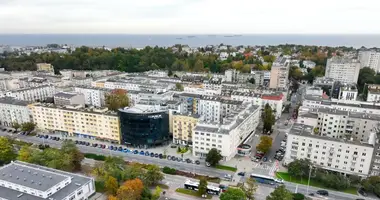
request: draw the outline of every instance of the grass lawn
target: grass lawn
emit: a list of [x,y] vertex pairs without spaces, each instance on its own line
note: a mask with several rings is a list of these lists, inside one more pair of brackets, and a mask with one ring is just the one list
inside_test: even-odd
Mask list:
[[[288,173],[284,172],[277,172],[276,175],[277,177],[282,179],[285,181],[301,184],[306,185],[308,184],[308,179],[306,178],[301,179],[297,177],[291,177]],[[332,190],[335,190],[324,186],[323,185],[323,184],[311,178],[310,181],[310,186]],[[357,195],[357,189],[354,187],[350,187],[342,191],[339,192],[342,192]]]
[[214,167],[218,169],[225,170],[235,172],[237,171],[237,168],[228,166],[221,165],[217,165]]
[[[177,187],[176,192],[184,194],[193,196],[197,197],[201,197],[202,196],[198,194],[197,191],[190,190],[182,188],[178,188]],[[211,195],[207,195],[207,198],[205,199],[211,199],[212,197]]]
[[159,184],[156,185],[158,186],[162,189],[169,189],[169,186],[164,184],[159,183]]

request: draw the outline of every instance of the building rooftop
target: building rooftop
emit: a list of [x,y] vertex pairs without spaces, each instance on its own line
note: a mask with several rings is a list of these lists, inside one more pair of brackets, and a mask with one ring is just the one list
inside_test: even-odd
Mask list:
[[54,98],[62,98],[69,99],[73,97],[79,95],[76,93],[63,92],[59,92],[59,93],[54,94]]
[[[46,188],[64,178],[70,178],[71,182],[60,190],[52,194],[49,198],[51,200],[60,200],[79,189],[82,186],[93,180],[91,178],[76,174],[53,169],[34,164],[26,163],[18,161],[14,161],[14,162],[7,165],[0,169],[0,179],[4,180],[2,175],[3,169],[7,170],[6,172],[12,174],[12,179],[16,177],[16,181],[21,181],[20,185],[31,187],[35,187],[39,188],[40,186],[38,183],[41,182],[41,188],[42,187]],[[0,198],[12,200],[16,199],[19,200],[43,200],[44,198],[24,193],[23,192],[7,188],[0,186]],[[24,182],[24,177],[26,176],[31,179],[32,177],[36,184],[31,184],[30,180]],[[10,174],[6,174],[7,182]],[[24,172],[20,173],[20,169],[24,169]],[[20,180],[17,180],[17,176],[19,176]],[[45,177],[44,177],[40,174],[45,174]],[[27,170],[31,171],[30,175]],[[49,178],[50,175],[52,179]],[[53,180],[56,178],[58,180]],[[13,168],[17,167],[17,169]]]
[[0,98],[0,103],[3,104],[8,104],[22,106],[28,106],[26,105],[30,104],[30,102],[19,100],[16,99],[12,97],[2,97],[4,98]]
[[59,109],[64,110],[81,112],[93,114],[99,114],[113,116],[117,116],[117,113],[107,109],[109,108],[101,107],[89,107],[85,108],[81,105],[65,105],[67,106],[52,104],[54,103],[36,103],[32,105],[35,107],[44,107],[54,109]]

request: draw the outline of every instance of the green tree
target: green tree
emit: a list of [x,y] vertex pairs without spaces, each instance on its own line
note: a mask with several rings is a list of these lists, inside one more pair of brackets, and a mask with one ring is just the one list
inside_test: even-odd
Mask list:
[[36,125],[35,123],[31,122],[24,122],[26,123],[22,123],[21,126],[21,130],[24,131],[33,131],[35,129]]
[[18,153],[17,160],[23,161],[26,162],[30,162],[33,154],[34,153],[34,149],[33,151],[32,149],[29,145],[25,145],[23,146],[22,146]]
[[291,194],[293,195],[293,200],[304,200],[305,199],[305,195],[304,195],[300,193],[295,193]]
[[266,200],[293,200],[293,196],[291,192],[286,189],[284,185],[280,185],[282,186],[277,187],[270,195],[266,197]]
[[244,193],[240,188],[235,188],[232,187],[228,188],[226,192],[222,193],[220,196],[220,200],[244,200],[246,199],[246,195]]
[[358,79],[357,86],[358,84],[359,93],[361,93],[364,89],[365,84],[371,84],[375,83],[375,78],[376,72],[372,69],[368,67],[363,67],[365,68],[360,69]]
[[80,152],[78,148],[73,141],[67,140],[66,140],[62,142],[61,150],[63,154],[69,155],[70,161],[73,167],[74,171],[77,171],[81,170],[81,163],[84,158],[84,155]]
[[289,79],[294,78],[292,79],[300,80],[303,76],[303,74],[299,67],[295,66],[291,66],[289,72]]
[[10,162],[15,159],[17,155],[16,154],[13,147],[12,143],[6,138],[4,137],[0,137],[0,165],[6,164]]
[[272,145],[272,138],[269,136],[261,136],[260,138],[260,142],[256,147],[257,150],[263,152],[263,153],[267,153],[270,149]]
[[109,195],[116,195],[119,185],[118,184],[117,179],[111,176],[108,176],[105,181],[104,185],[106,193]]
[[193,69],[193,71],[197,72],[201,72],[205,71],[204,66],[204,64],[202,60],[198,59],[195,63]]
[[182,91],[184,91],[184,88],[182,84],[180,83],[176,83],[175,85],[177,90]]
[[199,195],[203,195],[206,194],[207,190],[207,186],[208,184],[206,179],[205,178],[201,178],[198,186],[198,193]]
[[212,148],[208,153],[205,160],[212,166],[216,166],[223,157],[220,153],[216,148]]
[[251,178],[248,178],[244,184],[240,187],[243,192],[244,192],[247,199],[250,200],[254,200],[255,198],[254,196],[256,192],[258,186],[257,185],[255,179]]
[[310,166],[312,165],[310,161],[311,160],[305,159],[297,159],[292,162],[288,164],[288,171],[289,175],[294,177],[298,177],[302,179],[304,177],[308,177],[310,170]]
[[117,111],[118,109],[123,108],[129,106],[129,99],[127,94],[125,90],[121,89],[116,89],[110,93],[106,95],[106,100],[105,98],[106,104],[109,110]]
[[270,104],[266,104],[264,108],[263,119],[264,125],[263,125],[264,127],[263,128],[265,132],[272,132],[272,126],[274,125],[275,121],[275,116],[274,116],[272,108],[268,105]]
[[164,176],[160,169],[157,165],[149,165],[146,172],[144,176],[145,177],[144,180],[145,185],[149,186],[156,185],[160,181],[164,179]]
[[13,122],[12,124],[12,128],[14,128],[17,132],[20,127],[21,129],[21,125],[17,122]]
[[162,191],[162,189],[158,186],[156,186],[156,188],[152,196],[153,196],[152,199],[153,200],[158,200],[160,198]]

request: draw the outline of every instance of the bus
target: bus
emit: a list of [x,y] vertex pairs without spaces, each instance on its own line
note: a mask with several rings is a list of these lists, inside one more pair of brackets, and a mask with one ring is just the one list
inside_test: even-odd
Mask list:
[[250,177],[255,179],[257,181],[255,182],[261,183],[274,185],[275,184],[283,184],[283,180],[281,179],[279,179],[268,176],[256,174],[251,174]]
[[[199,182],[195,182],[190,180],[187,180],[184,184],[184,188],[186,189],[198,191],[198,188]],[[209,194],[214,195],[219,195],[221,193],[221,189],[218,187],[213,186],[209,185],[207,185],[207,190],[205,191]]]

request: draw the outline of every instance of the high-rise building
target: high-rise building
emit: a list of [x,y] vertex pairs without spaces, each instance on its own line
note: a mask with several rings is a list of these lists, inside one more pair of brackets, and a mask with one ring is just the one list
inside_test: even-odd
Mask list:
[[358,57],[362,68],[365,67],[369,67],[375,71],[375,72],[379,72],[380,70],[380,52],[372,51],[359,51]]
[[327,60],[325,75],[325,76],[329,78],[333,78],[334,80],[339,81],[345,83],[357,83],[360,69],[360,62],[357,60],[345,57],[340,57],[336,56]]
[[289,70],[290,66],[287,58],[283,57],[280,57],[276,59],[271,68],[270,79],[269,87],[275,89],[280,89],[287,88],[288,84]]

